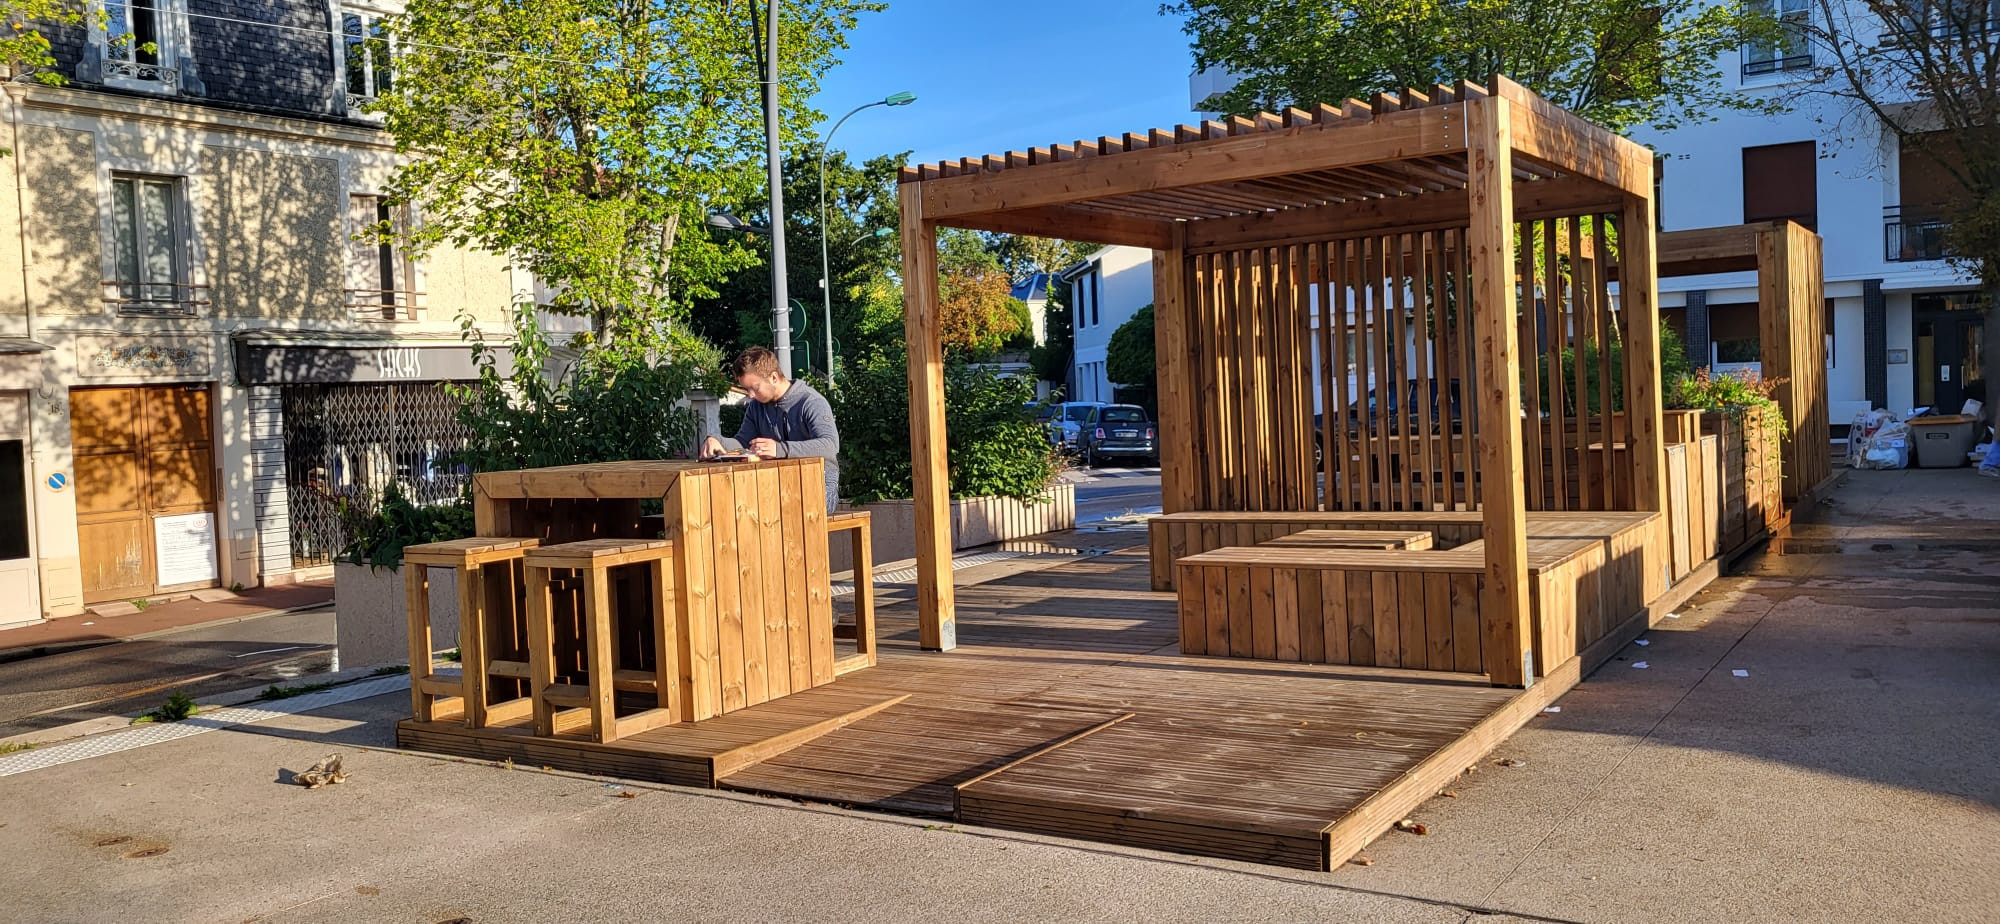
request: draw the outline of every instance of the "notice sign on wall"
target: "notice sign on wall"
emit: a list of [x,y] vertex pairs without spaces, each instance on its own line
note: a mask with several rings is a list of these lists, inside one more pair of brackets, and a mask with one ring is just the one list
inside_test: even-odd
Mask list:
[[198,513],[158,517],[154,519],[157,583],[162,586],[214,581],[218,578],[215,534],[213,513]]

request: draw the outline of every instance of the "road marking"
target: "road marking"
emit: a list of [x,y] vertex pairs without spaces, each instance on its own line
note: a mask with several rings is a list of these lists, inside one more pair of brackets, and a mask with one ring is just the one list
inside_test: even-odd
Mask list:
[[231,656],[233,660],[257,655],[296,650],[315,646],[296,645],[245,653]]
[[406,674],[369,679],[260,706],[238,706],[202,713],[180,722],[148,724],[66,743],[0,756],[0,778],[126,751],[224,729],[253,724],[407,689],[410,680]]

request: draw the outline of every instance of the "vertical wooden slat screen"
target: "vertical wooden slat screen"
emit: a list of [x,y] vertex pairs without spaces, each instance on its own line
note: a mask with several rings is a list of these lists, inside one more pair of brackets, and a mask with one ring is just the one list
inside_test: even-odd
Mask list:
[[[1193,254],[1184,257],[1187,418],[1191,456],[1183,510],[1479,510],[1484,473],[1476,462],[1482,425],[1476,399],[1478,351],[1470,295],[1474,281],[1465,228],[1451,227]],[[1522,404],[1523,473],[1525,506],[1539,510],[1632,510],[1634,481],[1619,371],[1611,356],[1621,342],[1620,313],[1611,295],[1613,267],[1620,258],[1609,216],[1585,214],[1516,222],[1515,276]]]

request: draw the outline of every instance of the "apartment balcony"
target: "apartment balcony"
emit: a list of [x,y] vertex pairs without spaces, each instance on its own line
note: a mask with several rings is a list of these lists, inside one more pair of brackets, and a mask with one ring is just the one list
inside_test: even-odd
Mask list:
[[212,303],[207,299],[208,289],[206,285],[182,283],[136,282],[109,280],[101,283],[106,294],[100,301],[114,306],[118,314],[125,316],[168,318],[194,318]]
[[349,309],[354,319],[368,321],[415,321],[419,301],[425,293],[405,290],[348,288],[344,290]]
[[1944,238],[1949,223],[1943,219],[1937,209],[1891,206],[1885,209],[1885,259],[1889,262],[1910,262],[1942,259],[1951,255],[1945,247]]

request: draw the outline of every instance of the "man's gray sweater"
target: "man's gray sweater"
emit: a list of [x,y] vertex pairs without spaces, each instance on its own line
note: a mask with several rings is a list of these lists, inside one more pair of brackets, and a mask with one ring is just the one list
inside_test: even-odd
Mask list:
[[839,476],[838,467],[839,435],[830,404],[822,394],[803,382],[793,381],[782,397],[769,405],[752,400],[746,403],[741,427],[733,440],[724,440],[725,447],[740,451],[751,439],[768,438],[775,441],[779,458],[818,457],[825,459],[825,486],[827,509],[830,513],[837,506]]

